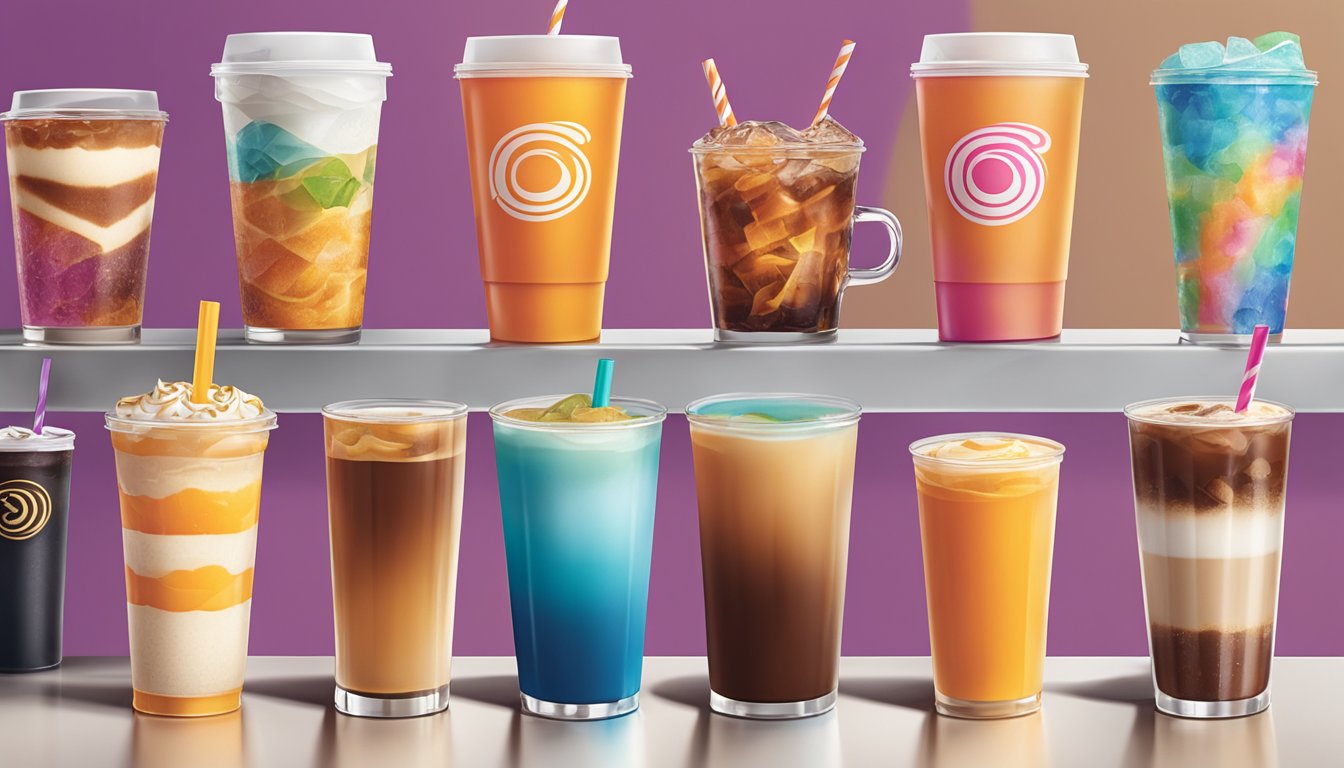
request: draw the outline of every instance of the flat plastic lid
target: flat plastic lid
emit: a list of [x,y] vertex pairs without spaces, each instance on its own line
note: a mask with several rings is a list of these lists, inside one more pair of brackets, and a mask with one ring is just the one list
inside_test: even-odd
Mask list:
[[371,34],[358,33],[300,32],[262,32],[234,34],[227,36],[221,62],[211,65],[211,76],[251,74],[367,74],[392,76],[391,64],[377,61]]
[[142,119],[166,120],[168,115],[160,110],[156,91],[116,89],[45,89],[16,91],[13,95],[10,111],[0,114],[0,120],[42,117],[64,117]]
[[0,427],[0,452],[48,452],[74,450],[75,432],[52,426],[46,426],[40,436],[29,429],[21,427]]
[[576,72],[629,78],[632,68],[623,62],[619,38],[611,36],[571,35],[512,35],[501,36],[467,37],[462,62],[453,68],[457,78],[511,72],[518,73],[556,74]]
[[924,39],[920,61],[910,66],[913,77],[950,76],[1048,76],[1087,77],[1087,64],[1080,63],[1074,36],[1066,34],[1035,33],[982,32],[926,35]]

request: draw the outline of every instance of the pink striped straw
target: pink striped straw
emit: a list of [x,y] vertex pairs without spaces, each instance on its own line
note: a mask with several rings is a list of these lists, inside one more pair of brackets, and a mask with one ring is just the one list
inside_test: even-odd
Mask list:
[[1254,327],[1251,343],[1244,374],[1236,404],[1236,413],[1245,413],[1253,399],[1261,366],[1269,335],[1269,326],[1261,324]]
[[828,114],[829,108],[838,84],[846,69],[857,44],[851,40],[844,40],[831,71],[821,103],[812,123],[814,125],[822,121]]
[[41,435],[44,427],[47,397],[48,393],[51,364],[51,358],[44,358],[42,364],[39,383],[38,401],[35,408],[33,428],[34,433]]
[[720,126],[733,126],[738,124],[726,94],[726,90],[713,58],[708,58],[701,63],[711,92],[711,96]]
[[554,36],[560,34],[564,15],[567,5],[567,0],[557,0],[549,24],[547,35]]

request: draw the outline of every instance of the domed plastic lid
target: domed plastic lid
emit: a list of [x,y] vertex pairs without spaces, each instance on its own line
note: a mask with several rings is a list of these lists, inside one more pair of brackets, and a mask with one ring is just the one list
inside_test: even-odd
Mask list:
[[211,65],[211,76],[258,74],[283,75],[313,74],[366,74],[392,76],[391,64],[377,61],[371,35],[358,33],[300,32],[263,32],[235,34],[227,36],[221,62]]
[[17,91],[13,94],[11,110],[0,115],[0,120],[61,117],[89,119],[140,119],[167,120],[167,114],[159,110],[156,91],[115,89],[45,89]]
[[957,76],[1044,76],[1087,77],[1087,64],[1080,63],[1074,36],[1065,34],[987,32],[926,35],[924,39],[920,61],[911,66],[912,77]]
[[462,78],[484,76],[547,76],[582,75],[602,77],[631,77],[631,67],[623,62],[619,38],[609,36],[567,35],[526,35],[469,37],[466,42],[462,63],[454,67],[455,77]]

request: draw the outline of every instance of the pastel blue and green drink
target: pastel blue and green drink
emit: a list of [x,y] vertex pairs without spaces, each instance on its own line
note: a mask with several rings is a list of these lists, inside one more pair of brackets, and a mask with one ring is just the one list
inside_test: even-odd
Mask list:
[[391,66],[376,60],[371,36],[364,34],[280,32],[229,35],[221,62],[212,67],[217,97],[223,108],[243,316],[249,342],[337,343],[357,341],[362,325],[372,211],[373,186],[380,114]]
[[1276,341],[1284,325],[1296,244],[1310,114],[1317,77],[1305,65],[1298,36],[1277,31],[1251,40],[1240,38],[1184,45],[1151,74],[1158,104],[1178,283],[1178,304],[1183,337],[1194,342],[1247,344],[1256,325],[1265,324]]
[[654,402],[613,397],[605,407],[594,407],[588,394],[531,398],[503,403],[491,409],[521,699],[524,712],[557,719],[588,720],[619,716],[636,710],[640,691],[661,432],[666,410]]

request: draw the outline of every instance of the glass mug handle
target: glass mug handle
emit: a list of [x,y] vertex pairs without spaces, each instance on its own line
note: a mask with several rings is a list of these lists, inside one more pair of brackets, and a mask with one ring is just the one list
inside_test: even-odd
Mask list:
[[900,222],[894,214],[886,209],[855,205],[854,223],[875,222],[884,224],[888,232],[890,243],[889,252],[884,262],[875,268],[859,269],[850,268],[848,272],[848,286],[875,284],[889,277],[898,265],[902,254],[903,246],[903,237]]

